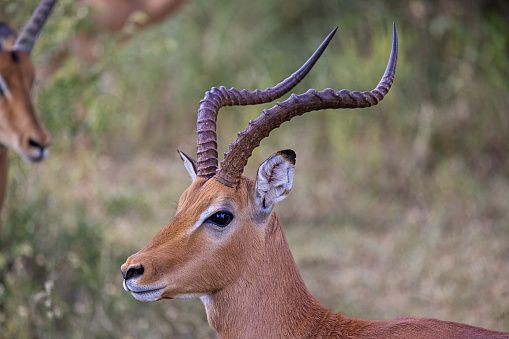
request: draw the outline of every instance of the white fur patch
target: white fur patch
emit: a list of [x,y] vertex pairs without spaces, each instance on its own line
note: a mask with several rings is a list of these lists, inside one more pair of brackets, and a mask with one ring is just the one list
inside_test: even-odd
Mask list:
[[204,221],[214,212],[220,209],[223,205],[221,204],[214,204],[210,206],[207,209],[202,212],[192,227],[191,227],[187,230],[187,234],[190,235],[203,224]]
[[257,202],[264,210],[272,208],[274,204],[284,199],[289,193],[293,185],[294,172],[295,166],[283,156],[277,153],[276,153],[265,161],[259,168],[257,173],[256,188],[256,194]]
[[7,84],[2,76],[0,74],[0,87],[2,91],[5,95],[7,98],[11,99],[12,97],[11,93],[7,85]]
[[200,299],[206,308],[209,304],[210,306],[212,302],[210,295],[208,294],[202,294],[204,295],[200,296]]
[[199,293],[184,293],[182,294],[177,294],[173,296],[173,298],[178,299],[200,299],[207,294]]

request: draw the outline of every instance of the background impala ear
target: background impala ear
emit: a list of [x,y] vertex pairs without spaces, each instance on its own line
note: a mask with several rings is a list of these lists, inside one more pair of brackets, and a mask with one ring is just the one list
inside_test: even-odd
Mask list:
[[6,23],[4,22],[0,22],[0,52],[4,50],[11,50],[15,47],[14,46],[17,36],[16,32]]
[[193,182],[197,175],[197,166],[196,161],[183,152],[179,150],[177,150],[178,153],[183,162],[186,169],[192,180],[193,180]]
[[256,192],[256,203],[260,211],[265,213],[269,213],[276,203],[284,199],[289,193],[293,185],[294,171],[295,167],[296,155],[293,150],[283,150],[274,154],[261,164],[257,172],[256,184],[255,188]]

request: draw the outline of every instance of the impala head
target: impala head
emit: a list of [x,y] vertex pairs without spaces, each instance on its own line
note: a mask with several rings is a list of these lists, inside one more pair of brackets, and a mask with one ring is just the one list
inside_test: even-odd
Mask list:
[[200,296],[214,293],[234,282],[258,262],[264,260],[263,249],[266,241],[271,235],[272,220],[276,217],[273,211],[275,204],[285,198],[292,189],[296,156],[292,150],[286,150],[275,153],[259,166],[256,179],[252,180],[242,176],[243,170],[252,152],[270,132],[292,118],[310,111],[331,108],[352,108],[367,107],[377,104],[388,92],[394,79],[397,56],[397,35],[394,27],[392,48],[385,74],[374,90],[365,92],[326,89],[319,92],[312,89],[301,95],[292,95],[286,100],[263,112],[242,131],[230,146],[218,171],[216,124],[218,110],[224,106],[259,104],[275,100],[291,90],[310,70],[324,51],[336,31],[330,33],[306,63],[292,75],[277,85],[262,91],[252,91],[221,88],[213,88],[205,94],[198,111],[197,134],[197,163],[183,152],[179,153],[192,180],[191,184],[180,197],[175,217],[141,250],[127,259],[121,268],[125,288],[137,299],[143,301],[153,301],[165,298]]
[[46,155],[50,140],[48,133],[42,124],[35,109],[32,99],[32,90],[35,78],[35,70],[30,58],[30,54],[40,32],[56,1],[57,0],[42,0],[18,37],[6,24],[0,22],[0,143],[16,152],[23,158],[32,162],[41,161]]

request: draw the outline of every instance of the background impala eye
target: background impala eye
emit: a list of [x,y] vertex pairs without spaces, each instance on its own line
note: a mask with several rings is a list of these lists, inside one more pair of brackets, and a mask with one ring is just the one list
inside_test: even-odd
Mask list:
[[220,227],[224,227],[228,225],[232,220],[233,218],[233,214],[227,211],[218,211],[209,217],[205,222],[207,223],[211,223]]

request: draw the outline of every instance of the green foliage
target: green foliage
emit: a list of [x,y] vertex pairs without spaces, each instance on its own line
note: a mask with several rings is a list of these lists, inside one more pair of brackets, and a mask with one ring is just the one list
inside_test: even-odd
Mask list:
[[[197,104],[209,87],[219,85],[250,88],[271,86],[301,65],[331,28],[339,24],[339,33],[312,72],[294,91],[326,87],[370,90],[382,74],[389,53],[391,22],[396,22],[400,38],[400,55],[395,85],[383,103],[369,110],[313,112],[282,126],[256,150],[246,172],[250,175],[259,163],[276,150],[291,147],[298,153],[296,185],[290,198],[280,207],[294,252],[311,289],[332,308],[356,315],[381,319],[400,314],[440,317],[509,331],[507,294],[509,210],[509,81],[509,14],[505,1],[416,1],[260,0],[190,1],[181,11],[162,24],[146,29],[124,43],[114,36],[96,35],[100,58],[93,66],[71,52],[52,72],[50,63],[82,32],[95,32],[88,12],[73,0],[60,0],[32,56],[39,72],[37,106],[54,140],[49,159],[38,166],[28,166],[12,155],[9,192],[0,244],[0,337],[211,337],[200,303],[174,301],[147,305],[136,302],[122,290],[119,267],[128,255],[139,249],[172,216],[174,203],[188,181],[175,152],[177,147],[192,154]],[[225,149],[236,133],[265,106],[222,109],[219,121],[220,149]],[[35,6],[36,0],[7,1],[0,3],[0,16],[19,30]]]

